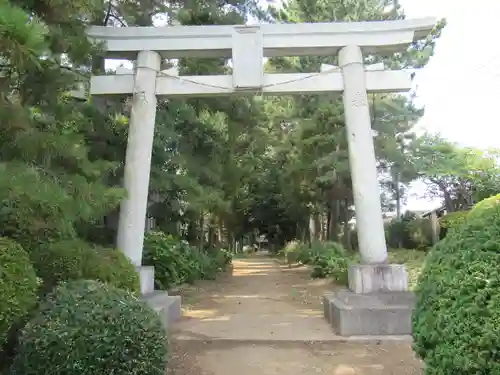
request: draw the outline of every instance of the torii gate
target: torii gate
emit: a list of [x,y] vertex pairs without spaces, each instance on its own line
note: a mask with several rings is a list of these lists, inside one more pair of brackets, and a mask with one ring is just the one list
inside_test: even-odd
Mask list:
[[[360,252],[364,264],[350,269],[350,289],[357,293],[366,293],[383,289],[394,290],[407,290],[407,277],[404,266],[390,265],[382,266],[387,260],[387,254],[367,93],[407,91],[411,89],[411,74],[403,71],[383,70],[383,65],[364,66],[363,54],[403,52],[415,40],[425,38],[437,23],[433,17],[424,19],[365,22],[296,24],[269,24],[246,26],[181,26],[159,27],[90,27],[88,36],[98,42],[104,42],[107,58],[127,58],[136,61],[134,71],[119,70],[116,75],[96,76],[91,78],[90,95],[133,94],[132,106],[125,166],[124,186],[128,194],[121,205],[117,244],[137,267],[141,266],[157,96],[205,96],[270,94],[274,95],[331,92],[342,92],[343,96]],[[160,71],[161,59],[182,57],[221,57],[232,58],[233,75],[179,76],[175,69]],[[339,67],[323,65],[319,73],[263,74],[263,57],[288,56],[330,56],[338,53]]]

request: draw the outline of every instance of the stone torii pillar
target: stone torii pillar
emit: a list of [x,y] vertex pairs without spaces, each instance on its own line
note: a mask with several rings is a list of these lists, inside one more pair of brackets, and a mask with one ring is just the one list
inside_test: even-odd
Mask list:
[[322,63],[321,70],[326,71],[333,69],[338,69],[342,72],[343,82],[343,99],[346,128],[346,136],[348,143],[349,159],[356,216],[357,234],[362,264],[353,266],[349,269],[349,289],[358,294],[382,291],[406,291],[408,287],[406,271],[404,265],[387,264],[388,256],[380,198],[380,192],[377,175],[376,160],[374,148],[370,112],[367,93],[366,72],[384,71],[384,63],[378,63],[364,66],[362,50],[360,46],[354,44],[341,47],[338,55],[339,67]]
[[356,213],[356,224],[358,228],[358,240],[363,262],[369,264],[377,264],[384,263],[387,259],[387,253],[380,199],[380,192],[379,188],[369,106],[366,88],[363,57],[360,46],[349,45],[341,49],[338,57],[343,76],[344,84],[343,98],[350,165]]
[[362,49],[356,45],[347,45],[340,50],[338,57],[343,76],[344,86],[343,100],[349,153],[349,157],[355,205],[357,230],[359,246],[363,264],[352,266],[349,270],[349,288],[356,293],[367,293],[383,291],[401,292],[408,290],[408,277],[404,265],[387,265],[387,249],[380,197],[380,192],[377,175],[376,160],[373,141],[370,112],[367,94]]
[[117,241],[117,245],[137,268],[142,265],[142,252],[143,246],[150,174],[157,101],[156,94],[156,76],[160,70],[161,58],[157,52],[149,51],[139,51],[137,59],[132,104],[126,153],[124,176],[124,187],[128,194],[121,204]]

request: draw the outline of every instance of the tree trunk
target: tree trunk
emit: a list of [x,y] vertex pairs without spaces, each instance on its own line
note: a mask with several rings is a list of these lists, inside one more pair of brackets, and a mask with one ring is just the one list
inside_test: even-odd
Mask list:
[[348,198],[345,198],[344,201],[343,209],[344,223],[343,227],[344,239],[344,246],[349,250],[353,250],[351,239],[350,227],[349,222],[350,218],[349,211],[349,205]]
[[213,214],[210,214],[210,217],[208,225],[208,234],[207,232],[208,238],[208,245],[210,249],[216,246],[217,246],[217,241],[215,227],[215,218]]
[[312,213],[309,218],[309,227],[310,239],[311,243],[317,241],[319,238],[319,224],[318,215],[314,213]]
[[340,202],[341,201],[335,200],[330,207],[328,225],[328,237],[327,235],[328,240],[333,241],[338,241],[338,230],[339,216],[340,206]]
[[400,188],[399,175],[399,171],[396,171],[394,181],[395,186],[396,206],[396,214],[398,219],[401,218],[401,203]]
[[320,239],[321,241],[325,241],[326,240],[326,236],[327,228],[325,214],[323,210],[322,212],[318,214],[318,218],[320,225]]
[[201,211],[199,219],[199,250],[202,251],[203,251],[204,247],[205,235],[205,226],[204,213],[205,212]]
[[224,243],[224,231],[223,220],[220,218],[218,218],[217,228],[217,232],[216,237],[217,235],[217,241],[219,245],[223,243]]

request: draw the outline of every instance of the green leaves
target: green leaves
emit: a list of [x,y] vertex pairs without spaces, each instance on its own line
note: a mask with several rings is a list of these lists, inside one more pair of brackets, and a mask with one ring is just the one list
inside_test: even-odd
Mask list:
[[0,348],[4,345],[11,331],[12,327],[16,328],[31,311],[37,302],[38,281],[35,272],[28,255],[20,245],[7,238],[0,237],[0,291],[3,301],[0,307]]
[[2,72],[9,72],[22,71],[34,65],[38,66],[38,59],[42,54],[47,52],[46,38],[48,34],[48,27],[36,17],[32,17],[22,9],[12,4],[7,0],[0,0],[0,56],[2,63],[0,70]]
[[72,280],[98,280],[134,293],[139,293],[139,281],[137,271],[128,258],[118,249],[95,247],[81,240],[64,240],[46,244],[30,251],[30,257],[36,270],[44,285],[44,291],[50,291],[59,283]]
[[308,264],[312,266],[311,277],[316,278],[321,278],[330,277],[335,282],[341,285],[347,285],[347,273],[350,262],[347,252],[340,244],[333,242],[314,242],[310,245],[302,243],[289,244],[284,250],[288,258],[293,253],[295,259],[304,264]]
[[413,164],[420,177],[429,183],[429,193],[435,196],[443,196],[447,209],[451,212],[459,210],[468,209],[473,203],[493,195],[499,192],[498,186],[500,173],[499,154],[497,150],[480,150],[472,148],[461,147],[438,136],[426,134],[417,140],[414,156]]
[[500,340],[500,278],[496,268],[500,258],[500,205],[486,205],[473,216],[467,216],[464,222],[448,233],[446,238],[438,243],[427,257],[417,288],[417,303],[413,318],[413,327],[414,349],[426,364],[426,374],[452,374],[456,375],[475,374],[495,374],[500,372],[498,347]]
[[111,371],[118,375],[164,375],[167,361],[167,339],[159,315],[142,302],[133,294],[121,289],[94,281],[79,280],[62,284],[58,287],[45,299],[36,315],[24,328],[14,362],[9,373],[13,375],[27,374],[42,375],[46,374],[57,375],[96,375]]
[[176,239],[161,232],[148,232],[145,238],[143,261],[145,265],[150,265],[155,267],[155,288],[162,290],[167,290],[173,286],[185,283],[191,283],[200,279],[214,279],[219,271],[223,270],[227,264],[231,263],[231,254],[222,249],[214,249],[207,252],[195,248],[191,246],[185,241]]

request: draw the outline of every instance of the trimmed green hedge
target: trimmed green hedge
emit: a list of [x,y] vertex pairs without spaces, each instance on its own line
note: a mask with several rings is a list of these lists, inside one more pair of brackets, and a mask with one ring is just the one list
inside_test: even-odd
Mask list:
[[130,262],[120,250],[95,247],[81,240],[73,239],[47,244],[37,249],[31,253],[31,258],[36,269],[38,275],[43,281],[45,291],[49,291],[62,281],[86,279],[103,281],[124,289],[135,292],[139,292],[139,278],[134,266]]
[[472,219],[477,217],[481,217],[482,213],[499,205],[500,205],[500,194],[493,196],[486,199],[476,204],[467,217],[468,219]]
[[416,291],[417,301],[413,317],[413,334],[415,351],[425,362],[427,375],[469,375],[500,374],[500,284],[500,273],[498,269],[500,262],[500,204],[491,204],[494,198],[477,205],[460,226],[452,231],[432,249],[426,260]]
[[443,216],[439,219],[439,224],[441,228],[451,229],[453,228],[457,228],[465,222],[470,211],[457,211],[459,212],[454,212],[447,214]]
[[167,341],[164,328],[157,313],[152,310],[131,293],[100,282],[79,280],[62,284],[47,296],[38,313],[25,327],[20,338],[16,356],[10,370],[10,375],[101,375],[105,374],[124,375],[164,375],[167,361]]
[[35,306],[37,302],[37,294],[38,284],[36,274],[28,255],[21,246],[12,240],[7,238],[0,237],[0,296],[1,300],[0,305],[0,347],[6,343],[10,330],[18,324],[22,323],[23,319]]
[[122,251],[114,248],[109,248],[97,247],[97,251],[101,260],[100,266],[101,274],[97,280],[109,283],[114,286],[120,288],[133,292],[137,294],[140,292],[140,285],[139,276],[136,268]]

